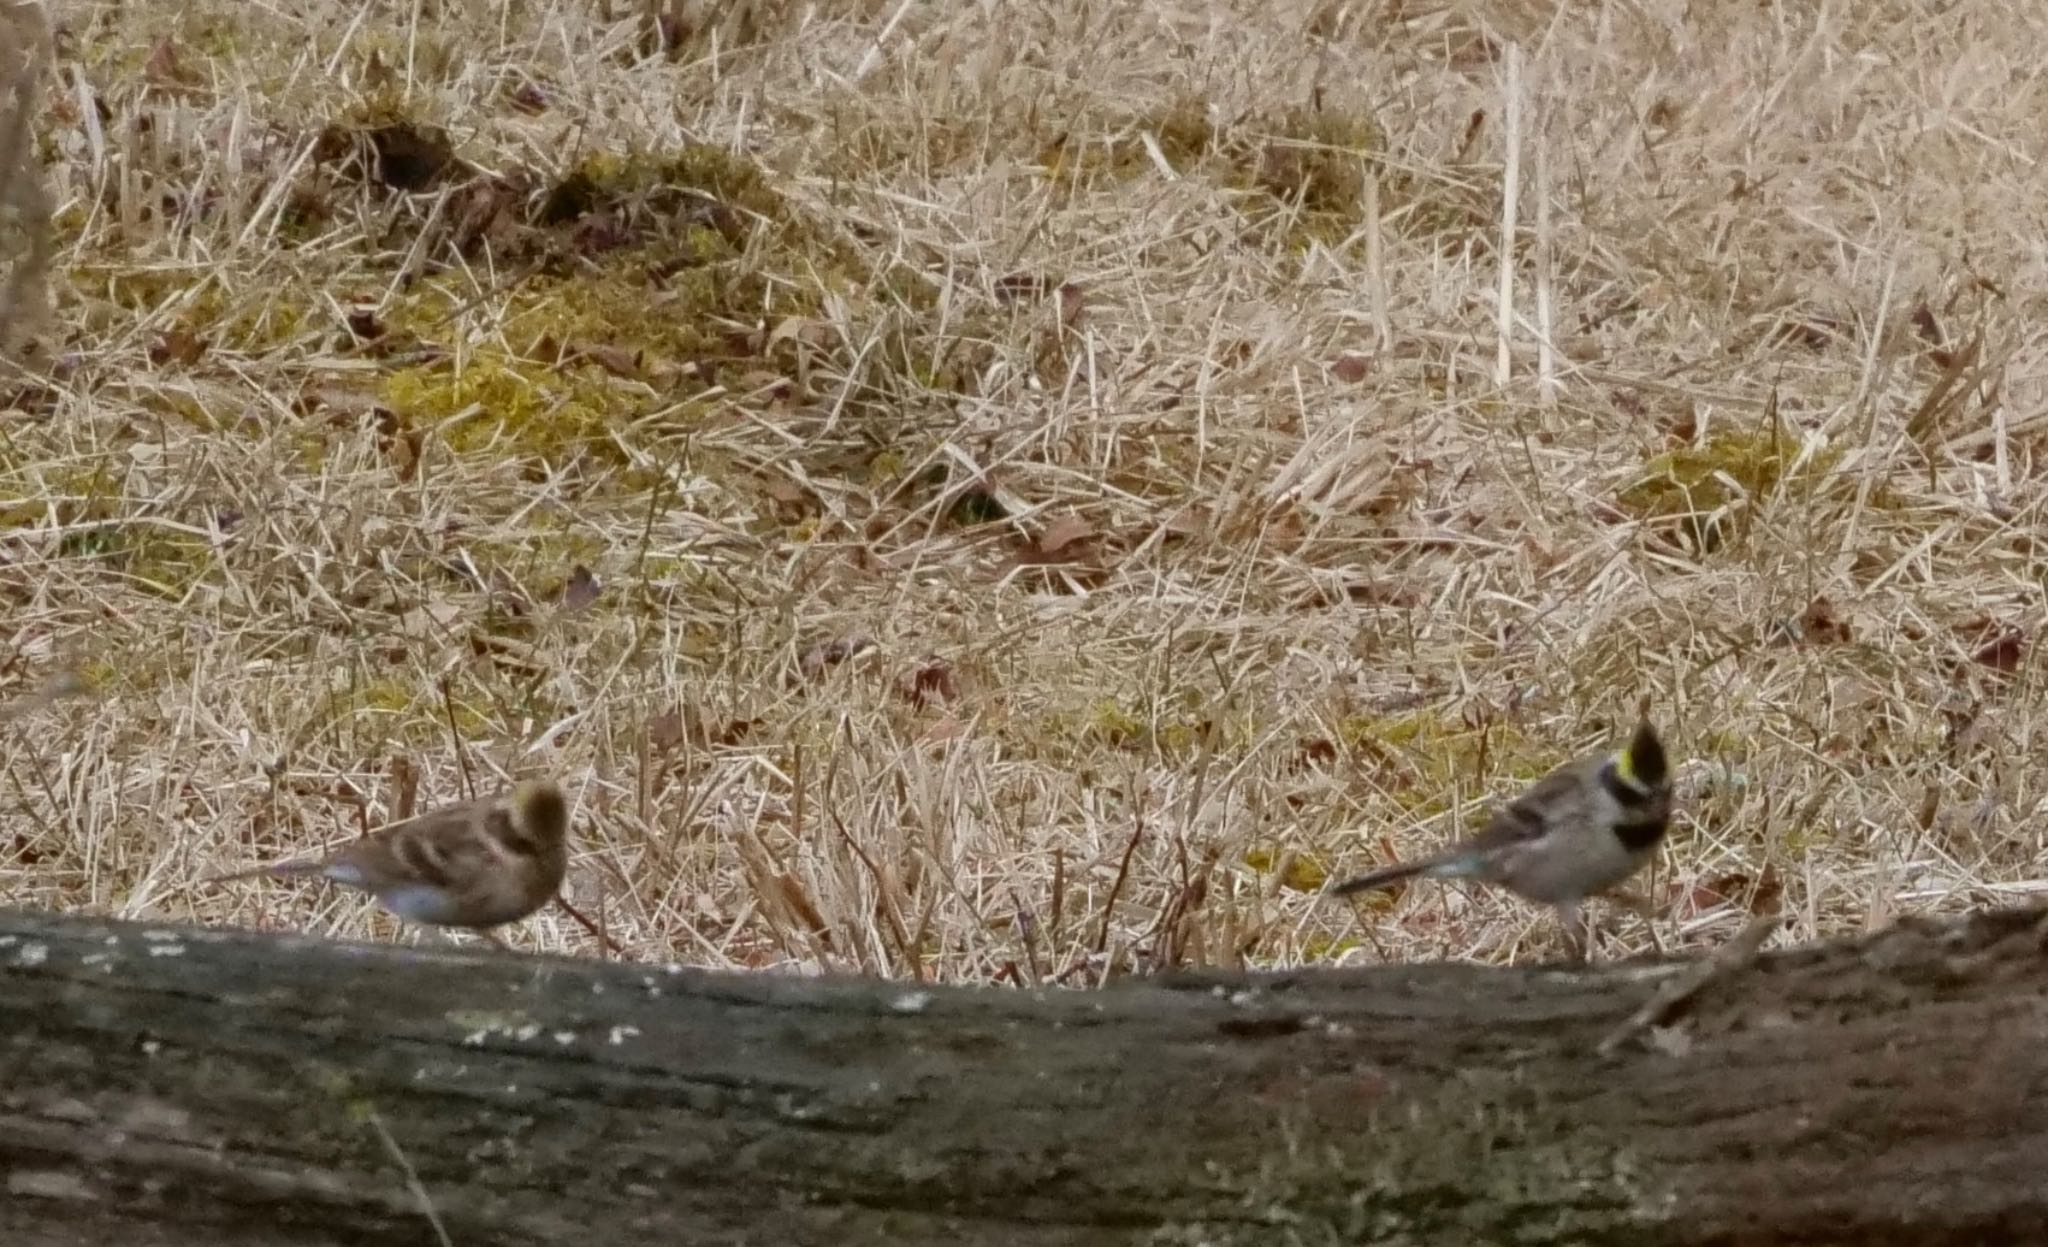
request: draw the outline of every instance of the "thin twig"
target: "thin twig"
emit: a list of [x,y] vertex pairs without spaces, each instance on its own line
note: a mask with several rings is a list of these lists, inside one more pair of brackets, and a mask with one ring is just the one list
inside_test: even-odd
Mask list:
[[[1101,922],[1093,951],[1099,956],[1106,952],[1112,927],[1115,908],[1128,875],[1137,849],[1144,836],[1145,826],[1141,794],[1133,831],[1126,845],[1102,912]],[[1142,792],[1134,780],[1133,789]]]
[[1734,939],[1713,954],[1667,979],[1639,1009],[1600,1041],[1596,1050],[1603,1056],[1612,1055],[1623,1044],[1651,1028],[1665,1025],[1681,1006],[1699,994],[1708,984],[1732,975],[1755,960],[1763,944],[1778,927],[1782,919],[1777,913],[1754,918]]
[[442,1247],[453,1247],[453,1242],[441,1220],[430,1196],[406,1154],[384,1124],[374,1106],[366,1100],[357,1099],[353,1103],[354,1108],[379,1139],[387,1153],[402,1171],[407,1189],[417,1201]]
[[622,958],[626,955],[625,950],[612,940],[608,934],[586,916],[564,896],[558,893],[554,902],[580,924],[609,951],[614,955]]

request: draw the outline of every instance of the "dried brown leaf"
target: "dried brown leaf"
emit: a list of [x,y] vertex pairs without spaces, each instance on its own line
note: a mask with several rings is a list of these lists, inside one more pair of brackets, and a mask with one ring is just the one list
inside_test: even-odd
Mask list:
[[720,747],[732,747],[738,745],[750,736],[757,727],[761,726],[762,720],[755,718],[748,719],[736,719],[729,721],[711,741]]
[[561,596],[561,609],[564,613],[573,614],[586,610],[597,601],[601,593],[601,585],[594,573],[585,565],[579,563],[573,566],[563,586]]
[[966,721],[948,714],[933,722],[922,735],[922,740],[927,743],[940,744],[965,737],[971,732],[971,725]]
[[1206,516],[1199,508],[1189,507],[1177,512],[1161,525],[1162,536],[1169,539],[1185,539],[1199,536],[1208,531],[1209,526]]
[[359,342],[374,342],[384,338],[387,328],[375,307],[354,307],[346,313],[345,324],[349,332]]
[[524,114],[533,115],[545,112],[551,104],[551,97],[548,88],[542,84],[529,79],[521,82],[511,92],[509,98],[513,107]]
[[827,948],[832,947],[832,932],[809,895],[799,882],[786,873],[776,870],[770,876],[775,891],[791,916],[806,928],[811,935]]
[[485,591],[492,606],[515,618],[524,617],[532,611],[534,605],[523,588],[512,575],[501,568],[493,568],[480,585]]
[[593,344],[578,348],[574,357],[592,361],[611,375],[626,379],[638,378],[643,372],[643,352],[608,344]]
[[1371,356],[1362,352],[1346,351],[1339,355],[1330,366],[1331,375],[1339,381],[1349,384],[1355,384],[1363,381],[1371,375],[1373,367],[1373,360]]
[[815,349],[828,349],[838,337],[838,332],[829,321],[801,316],[788,316],[778,322],[768,334],[763,354],[786,341]]
[[1767,863],[1756,876],[1744,871],[1731,871],[1707,877],[1683,889],[1680,898],[1681,912],[1700,913],[1724,906],[1738,906],[1752,913],[1760,914],[1775,911],[1783,891],[1783,882],[1775,867]]
[[763,491],[779,508],[806,508],[814,502],[813,496],[808,489],[789,478],[777,475],[763,479]]
[[905,699],[918,708],[924,708],[933,704],[952,704],[958,701],[960,695],[957,680],[951,665],[934,657],[899,682],[898,691]]
[[178,327],[165,331],[150,348],[148,354],[151,363],[157,366],[172,363],[188,367],[197,363],[203,358],[209,347],[209,341],[184,328]]
[[390,805],[390,817],[392,822],[401,822],[411,819],[417,811],[417,797],[420,777],[418,770],[409,757],[399,753],[390,759],[392,794]]
[[1773,329],[1768,339],[1772,345],[1792,345],[1811,350],[1821,350],[1844,336],[1845,326],[1840,318],[1829,314],[1818,314],[1808,317],[1783,320]]
[[2025,653],[2026,637],[2018,627],[2005,627],[1977,646],[1971,653],[1971,661],[2002,674],[2010,674],[2017,669]]
[[1039,299],[1061,284],[1058,279],[1044,273],[1019,271],[1003,276],[995,282],[994,290],[997,302],[1007,304]]
[[416,477],[423,448],[423,433],[409,426],[398,412],[390,408],[378,406],[371,410],[377,432],[379,450],[386,458],[399,480],[409,482]]
[[1080,284],[1073,282],[1065,282],[1059,288],[1060,323],[1063,327],[1070,330],[1078,328],[1085,312],[1085,290]]
[[197,85],[204,80],[199,72],[182,64],[179,58],[176,39],[166,36],[153,45],[143,64],[143,76],[148,83],[158,88],[174,88],[180,91]]
[[1063,516],[1051,521],[1038,537],[1024,546],[1017,555],[1018,563],[1029,566],[1059,564],[1086,561],[1095,554],[1097,533],[1092,524],[1077,516]]
[[416,193],[431,189],[447,175],[455,161],[454,149],[445,132],[436,126],[399,122],[373,128],[365,136],[375,157],[375,178],[385,186],[398,191]]
[[1774,629],[1773,639],[1790,643],[1835,644],[1846,643],[1851,640],[1852,631],[1847,621],[1841,618],[1831,599],[1824,595],[1814,597],[1796,619],[1780,621]]
[[1939,348],[1946,344],[1946,338],[1933,311],[1926,303],[1922,302],[1916,308],[1911,317],[1911,323],[1920,337],[1932,347]]
[[1297,767],[1327,768],[1335,765],[1340,755],[1337,745],[1327,737],[1315,737],[1301,741],[1297,747],[1294,761]]
[[874,640],[867,635],[858,634],[815,644],[805,651],[799,660],[799,672],[804,681],[815,681],[829,669],[874,646]]
[[686,739],[687,728],[682,712],[677,709],[671,709],[650,719],[647,726],[649,744],[658,751],[669,751],[681,745]]
[[399,620],[400,630],[406,635],[417,638],[435,640],[445,639],[463,620],[465,612],[460,604],[444,599],[436,599],[422,603],[403,613]]

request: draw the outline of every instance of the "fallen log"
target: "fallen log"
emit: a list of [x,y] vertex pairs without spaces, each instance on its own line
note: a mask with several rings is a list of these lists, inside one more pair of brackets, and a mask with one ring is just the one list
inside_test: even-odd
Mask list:
[[1360,1243],[1891,1244],[2048,1241],[2048,911],[2012,909],[1952,922],[1910,922],[1869,938],[1766,954],[1701,981],[1686,961],[1511,969],[1432,964],[1258,975],[1192,974],[1089,992],[926,987],[898,982],[758,976],[0,912],[0,1241],[9,1244],[863,1244]]

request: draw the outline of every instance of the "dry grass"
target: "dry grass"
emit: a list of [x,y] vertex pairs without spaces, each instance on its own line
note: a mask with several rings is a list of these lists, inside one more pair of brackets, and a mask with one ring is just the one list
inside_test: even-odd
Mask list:
[[[33,703],[7,727],[0,889],[12,904],[359,934],[393,932],[358,896],[273,885],[194,889],[198,876],[381,823],[412,782],[422,806],[549,770],[576,793],[581,838],[569,891],[636,958],[961,980],[1078,983],[1163,965],[1533,955],[1556,947],[1548,914],[1504,896],[1425,886],[1356,910],[1314,899],[1319,882],[1454,835],[1496,797],[1624,724],[1647,691],[1686,765],[1686,814],[1653,884],[1682,945],[1717,944],[1774,902],[1799,940],[2045,887],[2040,806],[2043,471],[2042,9],[2005,0],[1933,5],[1498,5],[746,3],[663,23],[653,56],[637,15],[586,2],[253,6],[201,0],[179,5],[64,4],[39,133],[60,244],[42,375],[0,393],[0,698],[78,669],[97,697]],[[443,127],[465,167],[400,191],[353,160],[375,126]],[[507,938],[595,955],[596,942],[552,909]]]

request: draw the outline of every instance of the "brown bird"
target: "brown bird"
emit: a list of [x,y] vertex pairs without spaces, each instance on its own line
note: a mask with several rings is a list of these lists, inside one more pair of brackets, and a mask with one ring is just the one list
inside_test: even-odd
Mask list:
[[1479,833],[1431,857],[1390,866],[1327,888],[1335,896],[1388,886],[1413,877],[1474,878],[1555,908],[1576,957],[1584,957],[1592,933],[1585,925],[1582,904],[1588,896],[1613,891],[1650,861],[1669,828],[1673,797],[1665,751],[1650,722],[1643,720],[1620,752],[1582,758],[1562,765],[1496,811]]
[[331,852],[211,877],[212,884],[256,876],[320,878],[371,893],[382,908],[401,918],[425,925],[485,930],[530,916],[555,896],[566,873],[568,808],[562,792],[553,781],[521,781],[509,793],[442,808],[373,832]]

